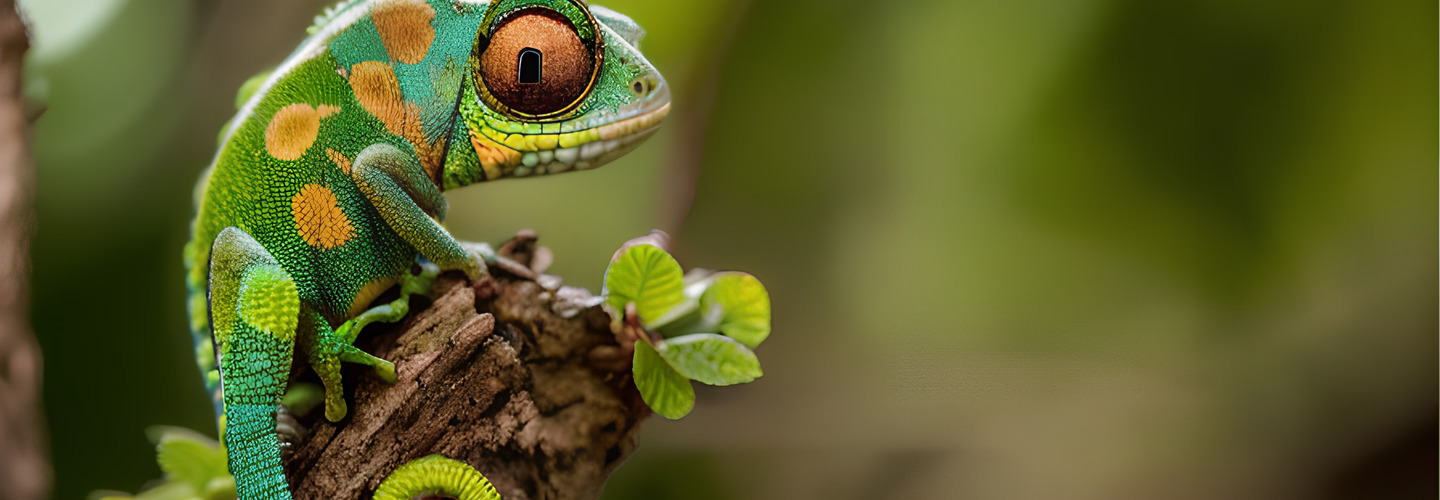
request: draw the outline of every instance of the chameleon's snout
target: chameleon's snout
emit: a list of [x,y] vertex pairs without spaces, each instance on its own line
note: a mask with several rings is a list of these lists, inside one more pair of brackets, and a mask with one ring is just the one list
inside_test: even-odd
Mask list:
[[[670,109],[670,96],[668,87],[663,78],[658,78],[652,94],[636,103],[643,104],[630,116],[599,128],[599,136],[601,140],[585,145],[593,148],[597,152],[591,155],[589,169],[604,164],[632,150],[657,131]],[[582,149],[581,158],[585,160],[587,156]]]
[[[632,91],[637,94],[636,109],[630,117],[621,119],[615,123],[606,127],[618,125],[618,133],[619,137],[611,137],[620,141],[612,151],[606,151],[607,155],[614,154],[607,161],[628,152],[655,132],[670,110],[670,91],[667,83],[657,72],[638,78],[632,84]],[[602,131],[600,135],[603,139],[608,135],[618,135],[613,133],[608,134]],[[624,116],[627,111],[622,108],[620,115]]]
[[555,149],[524,152],[521,158],[521,165],[514,169],[513,175],[519,177],[537,174],[593,169],[626,154],[656,132],[670,109],[670,91],[664,79],[654,72],[634,79],[630,90],[637,95],[634,100],[609,112],[597,112],[582,118],[575,132],[560,135]]

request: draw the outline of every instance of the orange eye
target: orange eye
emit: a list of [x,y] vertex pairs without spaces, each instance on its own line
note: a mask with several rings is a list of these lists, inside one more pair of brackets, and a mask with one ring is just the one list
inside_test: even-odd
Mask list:
[[533,115],[543,115],[561,111],[577,101],[586,91],[591,81],[595,63],[594,57],[579,37],[570,21],[558,13],[548,9],[530,8],[512,14],[493,32],[480,58],[480,76],[492,96],[501,104],[515,111]]

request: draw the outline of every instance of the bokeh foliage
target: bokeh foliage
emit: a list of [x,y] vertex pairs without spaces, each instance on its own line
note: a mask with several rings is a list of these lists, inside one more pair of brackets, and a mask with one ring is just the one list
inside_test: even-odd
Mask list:
[[[1375,484],[1375,464],[1405,472],[1411,454],[1434,463],[1436,316],[1436,4],[1422,1],[925,1],[791,0],[762,2],[595,0],[633,17],[650,32],[641,46],[674,86],[675,110],[663,131],[635,153],[595,172],[470,187],[451,194],[451,230],[466,239],[497,241],[530,226],[558,256],[553,272],[595,290],[611,251],[629,236],[660,226],[677,236],[676,254],[686,265],[745,270],[764,280],[773,301],[775,335],[759,351],[767,371],[758,383],[699,392],[702,403],[685,420],[651,422],[639,453],[618,472],[607,495],[613,498],[1308,498],[1415,488],[1414,474]],[[37,126],[38,230],[34,243],[34,323],[46,357],[45,386],[58,498],[76,498],[97,487],[132,490],[158,473],[142,429],[157,424],[212,428],[185,330],[179,249],[187,236],[192,180],[209,159],[239,83],[291,51],[321,1],[21,0],[37,27],[30,91],[50,104]],[[1418,468],[1433,492],[1434,465]]]

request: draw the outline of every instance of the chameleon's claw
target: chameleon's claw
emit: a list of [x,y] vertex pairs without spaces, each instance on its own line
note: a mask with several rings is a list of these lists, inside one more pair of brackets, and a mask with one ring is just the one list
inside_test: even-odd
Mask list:
[[365,352],[360,349],[350,345],[344,345],[342,349],[340,356],[341,361],[368,365],[372,367],[377,375],[386,383],[393,383],[397,379],[395,367],[392,362],[382,359]]
[[[343,354],[340,360],[363,363],[372,365],[377,375],[386,383],[392,383],[396,381],[397,377],[393,363],[377,358],[352,347],[346,346],[355,351]],[[337,376],[333,386],[327,382],[325,393],[325,418],[331,422],[337,422],[345,417],[348,412],[348,408],[344,398],[342,385]]]
[[458,243],[472,256],[480,260],[482,264],[494,263],[500,258],[493,248],[488,243],[480,242],[459,241]]
[[367,322],[362,323],[353,319],[344,323],[335,329],[335,335],[341,339],[346,343],[353,343],[358,336],[359,332],[369,323]]
[[408,313],[410,295],[428,293],[435,278],[441,272],[437,265],[423,260],[419,262],[420,270],[417,274],[405,276],[400,283],[400,296],[393,301],[375,306],[339,326],[332,332],[322,325],[317,325],[317,334],[311,347],[310,362],[325,387],[325,414],[328,421],[337,421],[345,417],[347,410],[343,397],[343,387],[340,375],[340,362],[346,362],[363,364],[373,368],[377,376],[387,384],[397,381],[397,374],[393,363],[365,352],[352,344],[362,329],[372,322],[395,322],[401,320]]
[[310,358],[311,364],[324,386],[325,413],[326,419],[333,422],[342,419],[347,412],[343,394],[343,386],[340,373],[340,366],[342,362],[358,363],[372,367],[380,378],[387,383],[393,383],[396,379],[396,371],[393,363],[372,355],[346,342],[332,333],[325,333],[317,337],[317,345],[313,348]]
[[333,422],[337,422],[345,417],[348,412],[348,408],[344,400],[342,393],[338,392],[332,393],[328,390],[326,394],[325,411],[325,416],[328,421]]
[[481,243],[460,242],[469,258],[464,261],[459,268],[473,284],[480,281],[489,276],[488,264],[498,258],[494,252],[488,245]]
[[538,277],[536,273],[527,266],[509,258],[500,255],[486,243],[459,242],[472,257],[472,262],[481,268],[479,275],[471,275],[469,270],[465,271],[473,283],[488,275],[488,267],[492,266],[501,269],[510,274],[526,279],[532,280]]
[[396,370],[392,362],[382,360],[383,363],[374,367],[376,374],[383,381],[388,384],[393,384],[398,379]]

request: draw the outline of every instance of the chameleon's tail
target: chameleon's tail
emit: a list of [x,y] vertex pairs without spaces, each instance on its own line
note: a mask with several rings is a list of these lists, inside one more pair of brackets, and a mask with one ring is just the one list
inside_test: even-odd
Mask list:
[[439,455],[432,455],[407,462],[391,473],[381,484],[375,493],[374,500],[403,500],[430,495],[454,497],[459,500],[502,500],[495,489],[487,479],[468,464]]
[[235,476],[238,498],[245,500],[290,500],[289,486],[282,467],[281,446],[275,428],[277,406],[273,405],[235,404],[225,408],[226,421],[224,439],[227,447],[230,472]]

